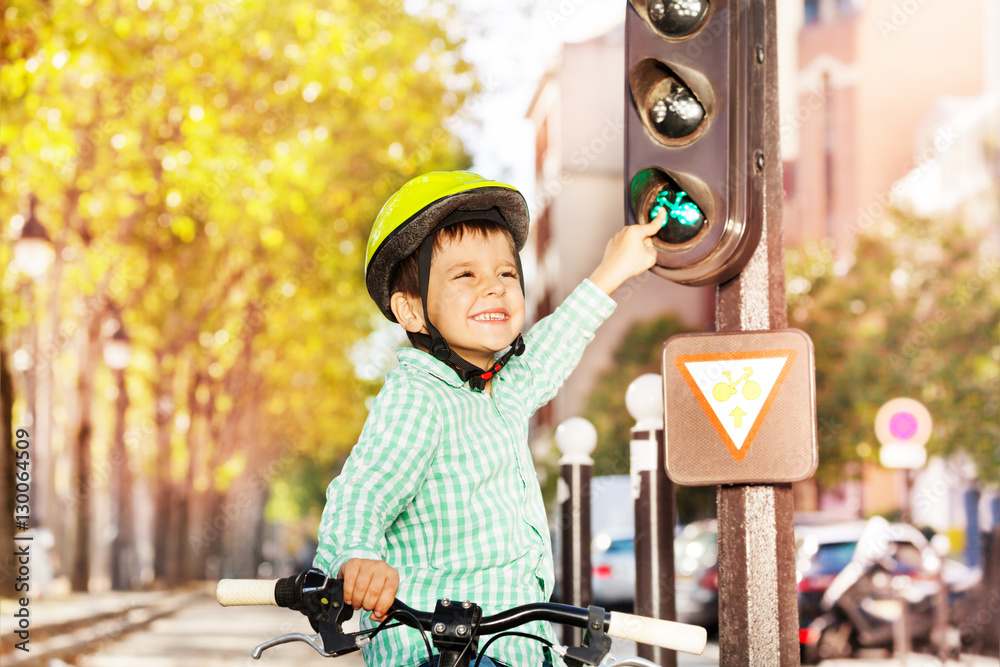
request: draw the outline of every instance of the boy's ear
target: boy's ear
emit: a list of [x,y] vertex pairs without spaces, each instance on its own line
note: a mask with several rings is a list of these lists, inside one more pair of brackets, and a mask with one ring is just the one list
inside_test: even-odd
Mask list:
[[394,292],[390,298],[390,307],[397,321],[409,333],[426,333],[423,315],[422,303],[420,298],[408,295],[401,292]]

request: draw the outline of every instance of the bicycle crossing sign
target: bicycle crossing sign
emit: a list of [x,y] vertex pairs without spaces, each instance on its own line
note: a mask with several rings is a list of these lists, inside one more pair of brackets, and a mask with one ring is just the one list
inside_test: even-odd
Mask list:
[[678,484],[701,485],[744,483],[776,483],[796,481],[810,477],[816,466],[814,363],[811,342],[805,332],[791,329],[774,331],[683,335],[670,338],[664,346],[663,371],[668,475]]

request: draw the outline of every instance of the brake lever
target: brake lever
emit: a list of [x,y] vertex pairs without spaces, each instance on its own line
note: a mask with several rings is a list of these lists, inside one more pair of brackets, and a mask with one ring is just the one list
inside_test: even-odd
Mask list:
[[312,648],[323,657],[333,657],[333,654],[326,651],[317,644],[321,639],[320,634],[311,635],[307,635],[300,633],[290,633],[267,641],[257,646],[251,651],[251,655],[255,660],[259,660],[265,650],[280,645],[297,641],[305,643]]
[[309,569],[294,576],[278,580],[275,589],[275,600],[278,606],[296,610],[305,615],[316,634],[311,636],[298,633],[290,633],[264,643],[253,650],[252,654],[255,659],[266,649],[281,644],[297,641],[307,643],[323,657],[334,657],[353,652],[370,643],[371,637],[366,634],[344,633],[342,625],[353,616],[353,607],[344,603],[343,580],[328,577],[321,570]]
[[321,634],[307,635],[300,633],[290,633],[267,641],[254,648],[251,652],[251,656],[256,660],[260,659],[264,651],[275,646],[295,642],[305,643],[315,650],[318,654],[324,657],[337,657],[360,649],[372,641],[368,635],[340,634],[334,642],[335,648],[329,651],[321,646],[325,641]]

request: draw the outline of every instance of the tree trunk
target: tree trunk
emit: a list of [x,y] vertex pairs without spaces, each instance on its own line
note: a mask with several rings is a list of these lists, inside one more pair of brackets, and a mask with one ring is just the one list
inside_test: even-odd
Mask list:
[[156,439],[157,444],[154,511],[154,575],[157,580],[170,581],[172,568],[171,559],[170,543],[172,516],[172,482],[170,473],[172,463],[171,442],[171,426],[174,413],[173,386],[174,373],[172,361],[167,361],[167,352],[157,351],[157,371],[158,381],[155,391],[156,398],[155,417],[157,434]]
[[253,457],[246,471],[231,487],[222,508],[225,524],[222,566],[223,576],[237,578],[254,578],[258,576],[261,530],[264,506],[267,498],[267,490],[260,477],[253,472],[261,462]]
[[73,561],[70,574],[72,591],[77,592],[86,592],[89,586],[90,566],[90,534],[91,514],[90,509],[92,489],[91,476],[92,457],[91,446],[93,431],[91,411],[94,391],[94,377],[98,358],[100,354],[100,330],[102,315],[98,312],[92,316],[87,326],[84,352],[81,356],[78,381],[79,419],[75,442],[74,455],[73,501],[76,508],[75,532]]
[[0,426],[2,430],[0,437],[0,551],[0,598],[14,598],[16,569],[14,558],[15,549],[12,517],[14,513],[14,472],[13,405],[14,399],[12,378],[8,365],[6,350],[0,347]]
[[138,579],[138,559],[136,549],[132,489],[132,478],[125,438],[125,429],[126,415],[129,402],[124,371],[119,369],[115,374],[117,379],[118,395],[116,402],[116,418],[112,453],[113,491],[111,495],[112,509],[111,515],[116,518],[115,523],[116,532],[111,545],[111,580],[113,590],[130,590],[136,587]]
[[188,462],[187,473],[177,486],[177,500],[175,504],[178,518],[177,531],[174,541],[175,551],[179,566],[179,576],[181,581],[188,581],[202,575],[195,572],[195,555],[191,540],[192,525],[197,527],[194,483],[197,476],[200,444],[198,434],[200,409],[196,399],[197,389],[202,377],[194,367],[197,362],[192,358],[187,394],[187,408],[190,421],[186,439]]

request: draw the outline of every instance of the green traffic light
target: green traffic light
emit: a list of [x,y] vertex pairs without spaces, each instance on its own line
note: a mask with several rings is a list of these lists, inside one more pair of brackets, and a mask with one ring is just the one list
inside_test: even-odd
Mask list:
[[682,190],[674,190],[668,186],[658,193],[649,211],[649,221],[654,220],[663,208],[667,210],[666,220],[657,236],[661,241],[670,244],[681,244],[693,239],[705,226],[706,218],[699,206]]

